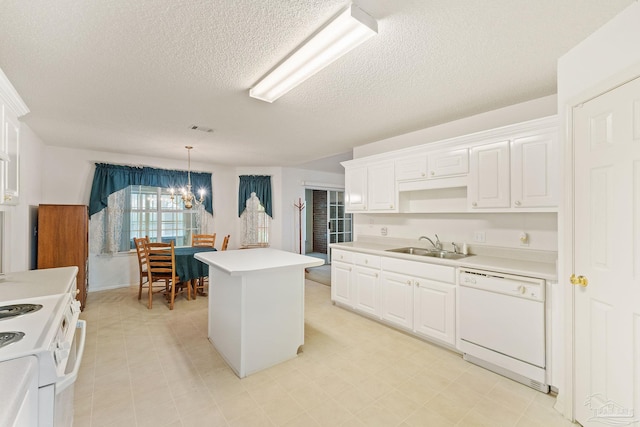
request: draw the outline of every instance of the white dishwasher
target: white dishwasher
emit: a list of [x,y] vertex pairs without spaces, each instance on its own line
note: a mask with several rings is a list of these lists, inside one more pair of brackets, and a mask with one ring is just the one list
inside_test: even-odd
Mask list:
[[464,354],[465,360],[486,368],[543,392],[547,393],[549,389],[546,372],[545,295],[545,280],[467,268],[463,268],[459,270],[459,304],[459,348]]

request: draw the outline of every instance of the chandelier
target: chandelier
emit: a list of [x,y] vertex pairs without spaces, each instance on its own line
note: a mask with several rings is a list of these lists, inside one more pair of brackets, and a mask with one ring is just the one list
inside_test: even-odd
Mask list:
[[[190,150],[194,147],[190,146],[184,146],[188,151],[188,182],[186,188],[184,186],[181,190],[181,198],[184,204],[185,209],[191,209],[194,203],[198,205],[202,204],[204,200],[204,196],[205,190],[200,188],[199,193],[199,198],[196,198],[192,191],[192,188],[190,176]],[[175,199],[175,190],[172,188],[170,188],[172,202],[177,203]]]

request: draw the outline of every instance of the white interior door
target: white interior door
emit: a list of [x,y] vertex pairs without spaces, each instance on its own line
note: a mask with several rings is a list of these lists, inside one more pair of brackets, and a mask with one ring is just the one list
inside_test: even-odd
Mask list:
[[584,276],[589,283],[585,286],[575,285],[575,312],[574,415],[583,426],[624,425],[640,426],[640,77],[574,108],[573,112],[574,124],[574,271],[575,275]]

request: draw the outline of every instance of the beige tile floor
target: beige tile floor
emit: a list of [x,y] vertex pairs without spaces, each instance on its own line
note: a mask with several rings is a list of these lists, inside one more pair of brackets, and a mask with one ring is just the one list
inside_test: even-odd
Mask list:
[[136,287],[91,293],[82,317],[88,321],[87,345],[75,391],[75,426],[382,426],[523,426],[571,426],[552,407],[555,399],[466,362],[458,355],[332,305],[329,287],[306,280],[305,346],[297,358],[239,380],[207,340],[207,298],[201,296],[195,301],[177,300],[175,309],[171,312],[157,295],[152,311],[136,299]]

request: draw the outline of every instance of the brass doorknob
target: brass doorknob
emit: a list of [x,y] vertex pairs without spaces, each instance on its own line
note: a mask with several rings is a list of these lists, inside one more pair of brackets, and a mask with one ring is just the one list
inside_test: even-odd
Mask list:
[[586,287],[588,284],[588,280],[585,276],[579,275],[581,276],[575,276],[575,274],[572,274],[570,278],[570,282],[574,285],[578,285],[582,287]]

